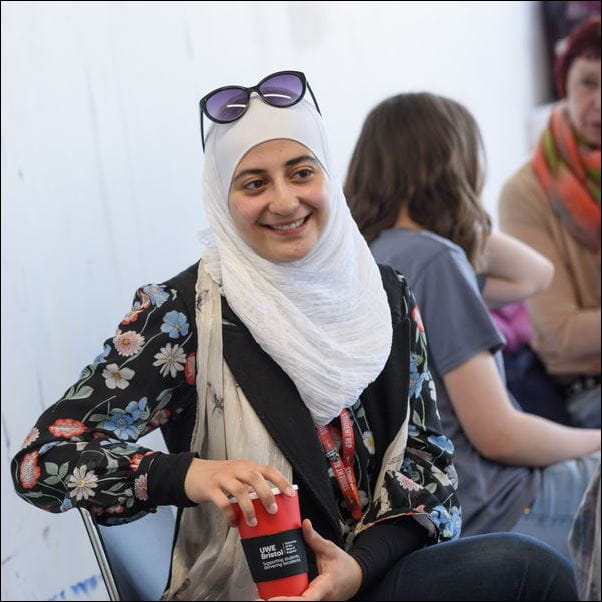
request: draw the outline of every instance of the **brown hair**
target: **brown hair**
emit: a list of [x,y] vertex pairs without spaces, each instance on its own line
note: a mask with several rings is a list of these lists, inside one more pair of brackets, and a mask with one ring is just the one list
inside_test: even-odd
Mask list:
[[484,157],[482,139],[476,122],[468,110],[455,101],[428,93],[399,94],[382,102],[372,110],[366,119],[352,156],[345,184],[345,194],[353,216],[367,241],[371,242],[384,230],[394,226],[402,206],[406,208],[410,218],[424,228],[451,240],[462,248],[475,269],[479,266],[485,240],[491,230],[490,219],[481,204],[482,174],[480,156]]

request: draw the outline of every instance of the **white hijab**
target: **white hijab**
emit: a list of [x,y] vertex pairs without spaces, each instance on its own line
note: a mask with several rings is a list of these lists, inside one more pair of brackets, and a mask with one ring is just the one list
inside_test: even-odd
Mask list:
[[[247,113],[233,124],[214,124],[208,134],[204,171],[203,188],[206,213],[211,229],[208,247],[202,252],[206,267],[214,280],[220,284],[227,301],[258,343],[279,365],[293,381],[317,425],[327,424],[345,408],[354,404],[361,393],[381,372],[390,353],[392,336],[391,315],[379,270],[348,209],[341,186],[336,178],[321,118],[306,98],[291,108],[273,108],[253,94]],[[304,258],[289,262],[274,262],[261,257],[242,239],[231,218],[228,206],[229,189],[236,167],[245,154],[256,145],[274,139],[291,139],[306,146],[321,163],[328,176],[329,213],[325,228],[316,244]]]

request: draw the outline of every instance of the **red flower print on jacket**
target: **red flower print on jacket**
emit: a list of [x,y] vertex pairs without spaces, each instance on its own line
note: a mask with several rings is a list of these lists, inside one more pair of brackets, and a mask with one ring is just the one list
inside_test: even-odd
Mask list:
[[47,429],[56,437],[61,437],[69,439],[80,435],[86,431],[86,426],[81,422],[77,420],[68,418],[64,419],[58,419]]
[[421,333],[424,333],[425,331],[420,312],[418,305],[415,305],[412,311],[412,318],[416,323],[418,328]]
[[120,325],[127,325],[137,320],[139,315],[151,306],[151,302],[149,297],[146,293],[141,290],[139,290],[137,294],[141,301],[135,303],[133,307],[126,315],[122,321]]
[[25,455],[20,467],[19,474],[19,479],[23,488],[28,489],[35,487],[41,475],[41,469],[38,464],[38,451],[33,451]]
[[113,515],[123,514],[127,511],[123,504],[118,504],[106,508],[96,507],[92,507],[91,510],[95,516],[101,516],[106,514]]
[[195,351],[187,355],[184,371],[186,382],[191,385],[195,384],[196,376],[196,363],[195,361],[196,355]]
[[138,470],[141,461],[145,456],[150,455],[157,452],[150,451],[143,454],[138,454],[140,453],[135,454],[131,457],[129,466],[132,471],[135,472]]
[[169,418],[173,412],[171,408],[166,408],[159,410],[152,416],[147,425],[142,432],[141,437],[151,432],[155,429],[163,425],[168,422]]

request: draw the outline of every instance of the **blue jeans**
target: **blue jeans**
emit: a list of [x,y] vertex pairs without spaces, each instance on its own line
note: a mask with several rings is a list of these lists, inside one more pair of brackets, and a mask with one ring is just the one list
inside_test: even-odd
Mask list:
[[574,394],[567,398],[566,403],[567,409],[574,425],[589,428],[600,428],[601,424],[601,387],[599,384],[597,387],[589,390]]
[[566,558],[570,559],[567,540],[575,516],[580,504],[582,497],[595,473],[600,462],[600,451],[575,460],[567,461],[551,465],[542,470],[542,489],[530,507],[526,509],[511,531],[530,535],[554,547]]
[[356,597],[357,600],[373,601],[417,601],[428,600],[447,601],[542,600],[578,600],[573,574],[569,563],[550,547],[530,537],[511,533],[496,533],[469,537],[424,548],[410,554],[398,561],[377,585]]

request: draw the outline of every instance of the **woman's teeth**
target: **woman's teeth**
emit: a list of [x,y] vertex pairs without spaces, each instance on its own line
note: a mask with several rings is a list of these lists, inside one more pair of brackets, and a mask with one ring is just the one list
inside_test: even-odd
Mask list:
[[289,230],[300,227],[303,223],[305,221],[305,217],[286,225],[271,225],[270,227],[276,230],[284,231]]

